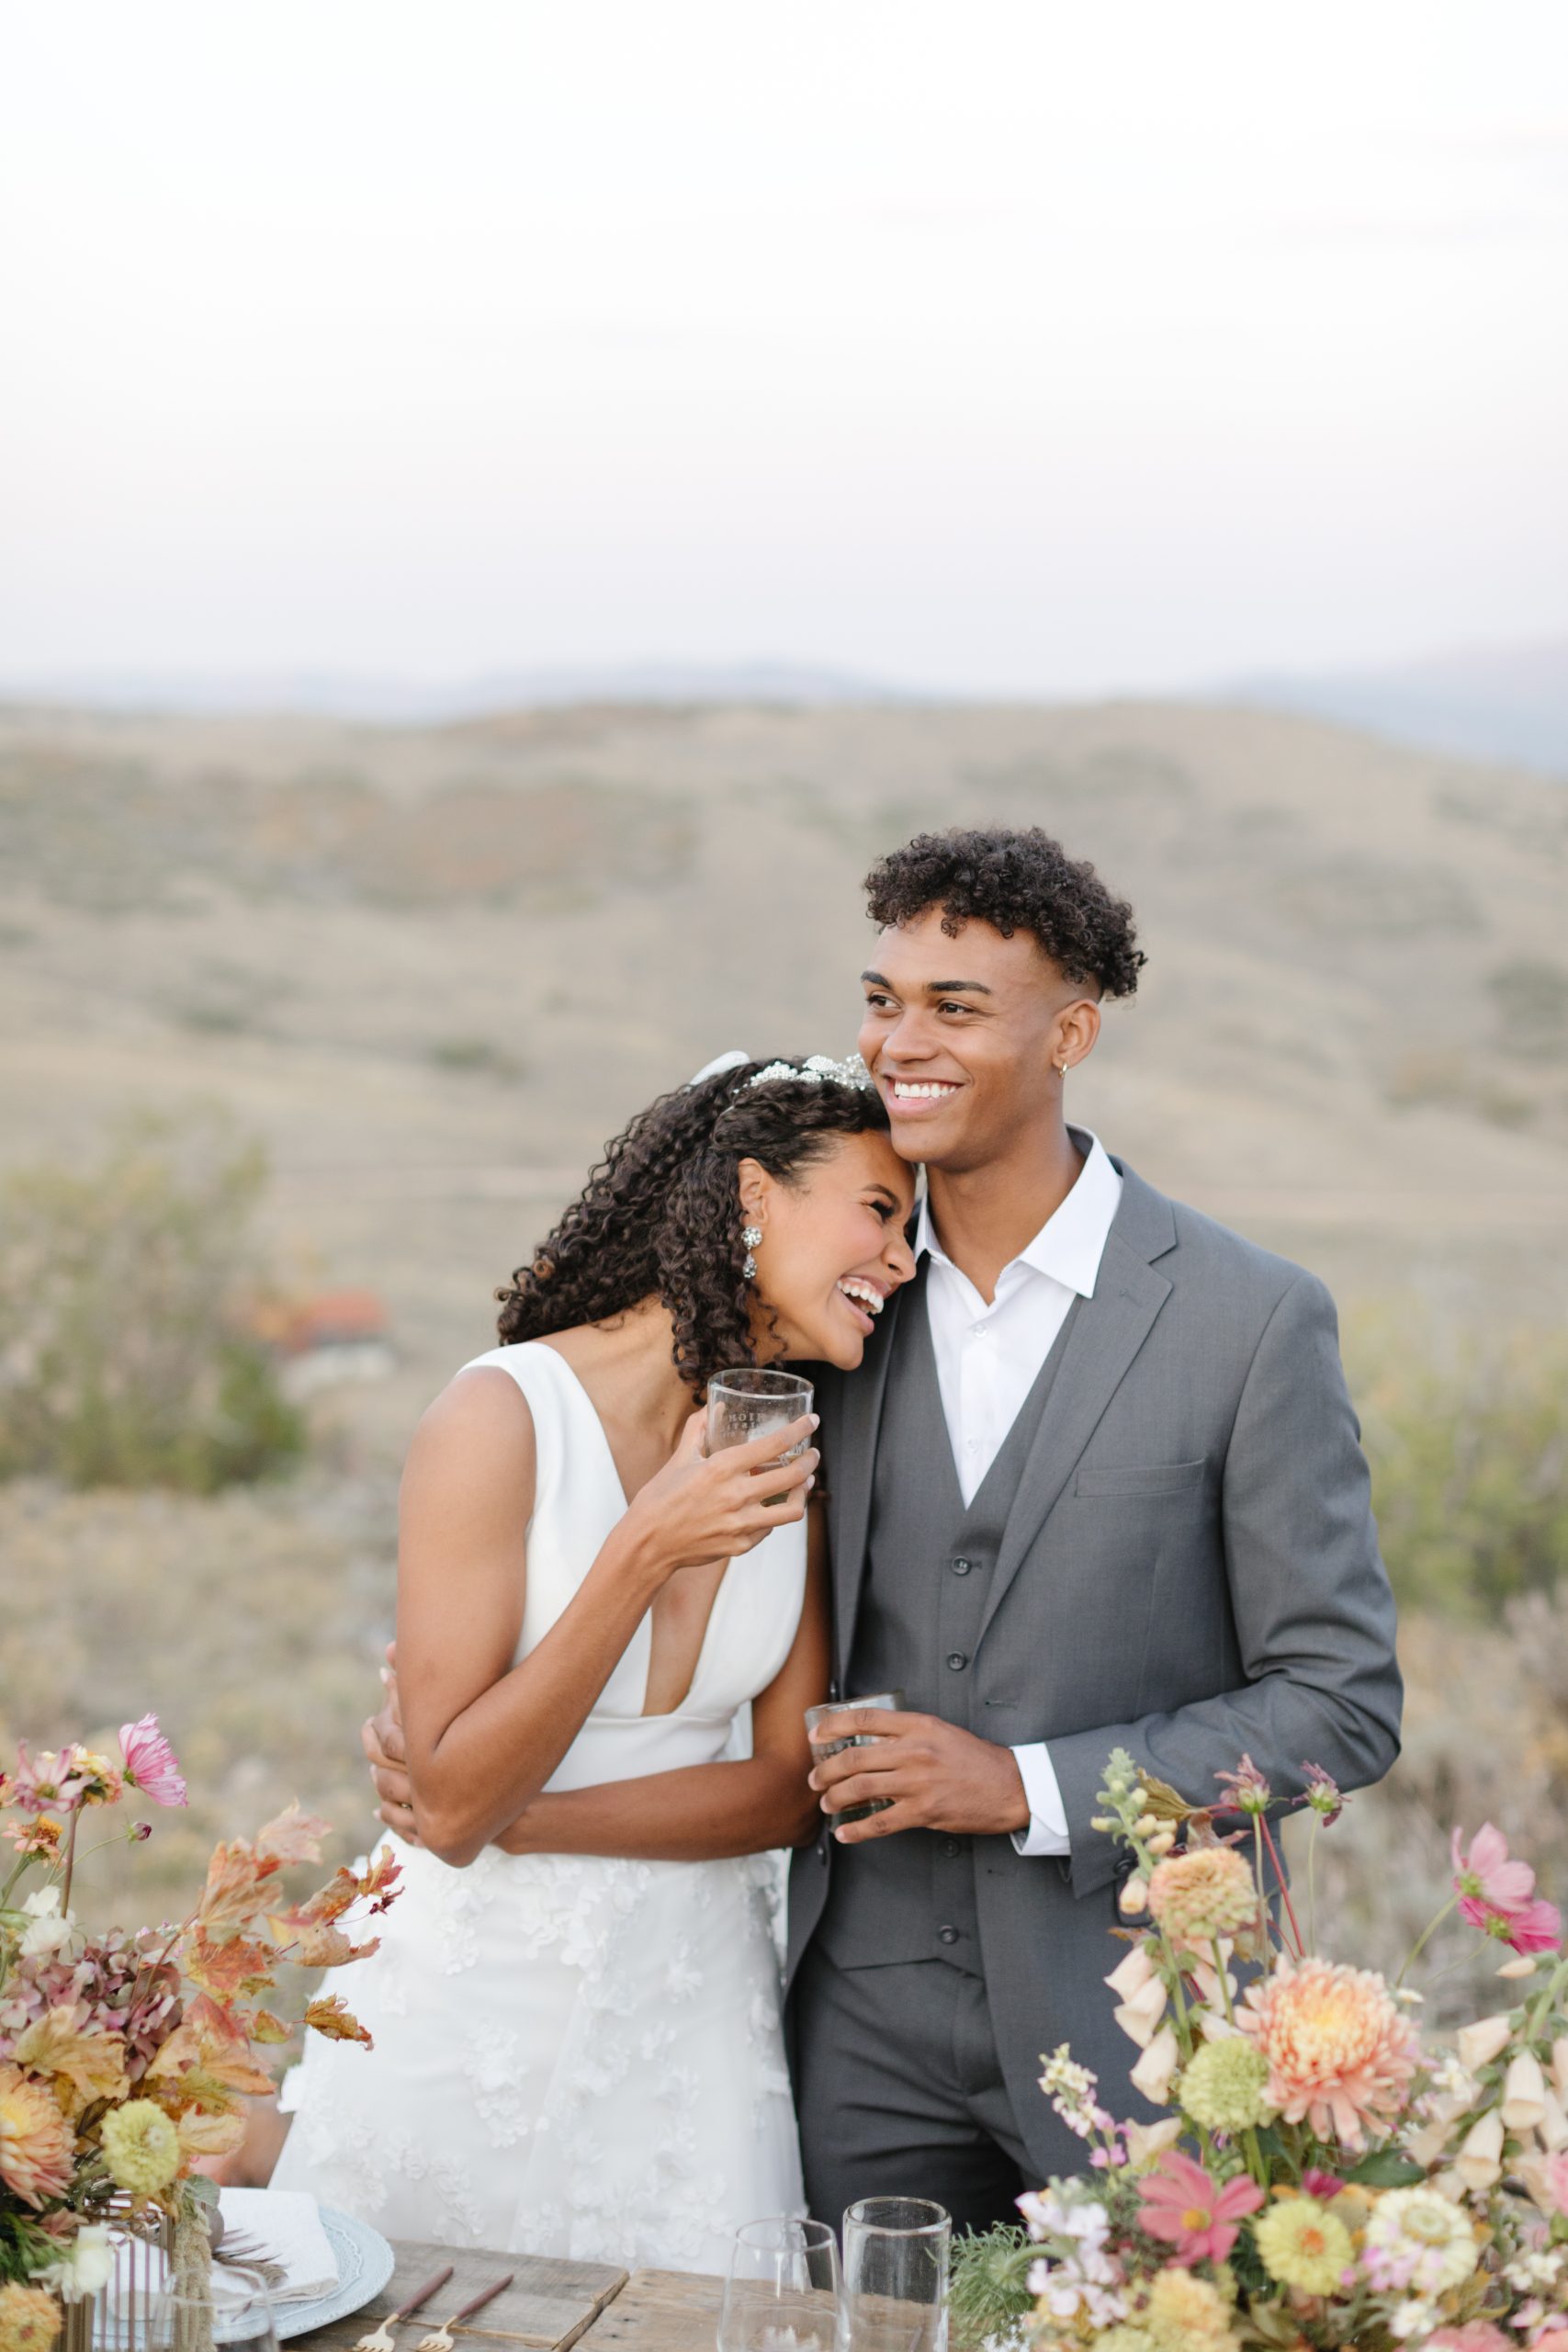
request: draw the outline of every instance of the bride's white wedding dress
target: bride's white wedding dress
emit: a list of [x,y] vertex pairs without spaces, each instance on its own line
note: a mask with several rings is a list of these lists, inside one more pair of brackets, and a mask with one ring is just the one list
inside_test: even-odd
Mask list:
[[[354,1967],[345,1996],[376,2039],[374,2052],[310,2036],[307,2062],[289,2080],[297,2112],[273,2185],[306,2188],[393,2235],[639,2266],[725,2270],[733,2230],[749,2218],[805,2210],[780,2024],[778,1961],[771,1917],[775,1870],[766,1856],[690,1863],[486,1852],[464,1871],[389,1838],[405,1873],[376,1956]],[[652,1631],[646,1617],[547,1787],[565,1791],[722,1759],[739,1712],[782,1668],[795,1634],[805,1590],[805,1528],[791,1524],[730,1564],[719,1587],[689,1694],[673,1714],[643,1715]],[[506,1370],[528,1398],[536,1434],[536,1500],[526,1540],[526,1591],[519,1657],[535,1647],[570,1600],[626,1502],[604,1429],[584,1388],[557,1350],[531,1341],[493,1351],[476,1363]]]

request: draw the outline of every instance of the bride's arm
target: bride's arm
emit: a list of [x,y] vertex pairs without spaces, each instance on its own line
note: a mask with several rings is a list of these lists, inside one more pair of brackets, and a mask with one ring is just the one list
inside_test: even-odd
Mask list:
[[802,1517],[805,1483],[818,1459],[811,1450],[766,1476],[769,1488],[787,1498],[768,1510],[759,1490],[769,1453],[777,1463],[779,1431],[706,1459],[700,1453],[701,1416],[695,1416],[670,1464],[637,1493],[549,1632],[515,1665],[525,1582],[524,1535],[534,1506],[536,1459],[533,1419],[518,1385],[499,1370],[463,1373],[427,1412],[412,1446],[400,1504],[398,1654],[402,1666],[402,1710],[415,1828],[422,1842],[446,1860],[462,1866],[525,1814],[567,1752],[660,1588],[679,1565],[748,1551],[773,1527]]
[[805,1710],[826,1698],[829,1668],[828,1575],[821,1511],[808,1512],[808,1567],[801,1618],[789,1657],[771,1685],[752,1703],[752,1755],[749,1759],[715,1762],[570,1792],[541,1793],[494,1843],[511,1854],[550,1852],[678,1860],[728,1857],[809,1843],[822,1821],[819,1802],[806,1781],[812,1761],[803,1719]]

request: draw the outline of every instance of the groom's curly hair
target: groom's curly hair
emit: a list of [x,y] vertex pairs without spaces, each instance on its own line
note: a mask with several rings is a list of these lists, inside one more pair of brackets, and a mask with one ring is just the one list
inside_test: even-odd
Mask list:
[[497,1327],[502,1343],[522,1341],[612,1317],[656,1295],[673,1317],[675,1366],[699,1396],[718,1370],[755,1362],[750,1324],[755,1292],[745,1278],[738,1164],[753,1158],[776,1180],[789,1183],[842,1136],[887,1129],[888,1114],[876,1091],[823,1080],[780,1079],[752,1087],[745,1082],[765,1065],[752,1061],[660,1097],[610,1143],[581,1195],[502,1292]]
[[1104,997],[1132,996],[1146,956],[1137,946],[1133,908],[1111,892],[1089,862],[1072,860],[1060,843],[1040,828],[1019,830],[987,828],[920,834],[877,862],[864,881],[870,918],[880,929],[899,924],[940,905],[944,933],[955,937],[966,920],[983,921],[1009,938],[1021,929],[1032,934],[1044,954],[1074,985],[1093,980]]

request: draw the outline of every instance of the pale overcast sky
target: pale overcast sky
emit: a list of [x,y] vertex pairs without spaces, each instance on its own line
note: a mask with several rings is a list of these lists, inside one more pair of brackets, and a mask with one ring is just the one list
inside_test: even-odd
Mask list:
[[2,0],[0,48],[0,674],[334,668],[433,681],[500,667],[787,659],[940,689],[1077,694],[1568,633],[1568,7],[1560,0]]

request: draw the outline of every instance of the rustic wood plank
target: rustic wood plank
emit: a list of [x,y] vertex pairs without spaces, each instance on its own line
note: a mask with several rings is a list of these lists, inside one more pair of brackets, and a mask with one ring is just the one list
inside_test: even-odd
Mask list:
[[396,2268],[386,2289],[355,2314],[292,2341],[303,2352],[347,2352],[384,2317],[389,2315],[434,2273],[450,2262],[454,2274],[422,2310],[395,2334],[396,2352],[415,2352],[421,2338],[496,2278],[513,2272],[513,2284],[454,2333],[455,2347],[524,2346],[530,2352],[567,2352],[624,2286],[628,2274],[614,2266],[470,2248],[454,2249],[432,2242],[395,2242]]
[[635,2352],[712,2352],[725,2283],[717,2276],[658,2270],[635,2271],[617,2295],[603,2308],[581,2340],[577,2352],[607,2352],[614,2346],[635,2347]]

